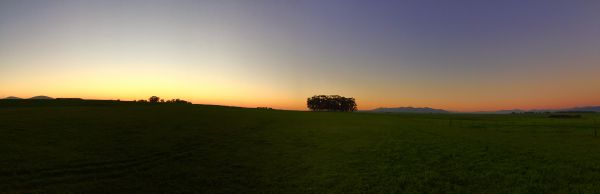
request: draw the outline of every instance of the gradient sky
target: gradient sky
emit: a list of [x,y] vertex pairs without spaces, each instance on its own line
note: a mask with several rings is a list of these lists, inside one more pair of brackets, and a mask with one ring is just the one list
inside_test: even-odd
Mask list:
[[181,98],[197,103],[254,107],[261,106],[288,109],[305,109],[306,98],[316,94],[336,94],[356,98],[360,110],[379,107],[424,106],[459,111],[510,109],[554,108],[600,104],[600,1],[572,0],[513,0],[491,1],[404,0],[398,1],[313,0],[165,1],[141,0],[1,0],[0,5],[0,98],[11,96],[28,97],[39,95],[58,97],[80,97],[94,99],[140,99],[155,95],[165,98]]

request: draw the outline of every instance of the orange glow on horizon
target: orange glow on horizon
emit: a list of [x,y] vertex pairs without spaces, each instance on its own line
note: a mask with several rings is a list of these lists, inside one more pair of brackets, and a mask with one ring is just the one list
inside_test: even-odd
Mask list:
[[[183,1],[175,3],[154,2],[120,1],[112,2],[98,1],[18,1],[2,3],[0,23],[0,98],[11,96],[26,98],[39,95],[93,99],[110,99],[133,100],[157,96],[168,99],[177,98],[200,104],[306,110],[306,98],[316,95],[338,95],[356,98],[359,111],[383,107],[428,107],[453,111],[489,111],[503,109],[548,109],[600,105],[600,54],[600,40],[597,35],[600,18],[595,3],[553,2],[515,4],[509,3],[502,9],[485,3],[466,6],[441,6],[429,3],[385,3],[363,6],[359,2],[336,5],[317,1],[288,1],[284,3],[237,1]],[[471,17],[471,13],[487,13]]]

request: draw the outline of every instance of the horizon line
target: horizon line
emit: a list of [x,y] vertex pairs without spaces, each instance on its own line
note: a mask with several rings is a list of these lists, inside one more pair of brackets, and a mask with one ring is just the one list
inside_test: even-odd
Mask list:
[[[380,107],[368,109],[361,109],[357,110],[357,112],[364,111],[371,111],[382,108],[426,108],[445,111],[449,113],[492,113],[505,111],[524,112],[538,112],[555,111],[559,111],[565,109],[583,108],[594,107],[600,107],[600,105],[585,105],[581,106],[577,106],[554,108],[544,108],[524,109],[520,108],[500,109],[487,110],[467,111],[460,111],[445,109],[438,108],[426,106],[398,106]],[[19,99],[12,99],[14,100],[44,100],[46,99],[31,99],[34,97],[45,97],[52,98],[46,100],[66,99],[73,99],[105,101],[135,102],[137,100],[131,100],[111,99],[95,99],[75,97],[56,97],[56,98],[44,95],[37,95],[28,98],[24,98],[16,96],[7,96],[0,98],[0,100],[12,100],[7,98],[13,97]],[[220,104],[202,103],[198,103],[190,102],[194,105],[224,106],[226,107],[249,108],[253,108],[266,107],[271,108],[273,107],[267,106],[246,106],[228,105]],[[300,111],[308,111],[308,108],[300,109],[279,108],[272,108],[277,110]],[[185,100],[180,98],[178,99]]]

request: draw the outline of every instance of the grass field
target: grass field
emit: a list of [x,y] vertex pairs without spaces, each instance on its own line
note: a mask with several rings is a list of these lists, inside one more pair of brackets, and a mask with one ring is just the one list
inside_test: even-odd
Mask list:
[[0,109],[0,192],[9,193],[286,193],[600,193],[600,137],[594,137],[594,126],[600,131],[600,123],[595,125],[593,120],[600,119],[599,114],[584,114],[582,119],[555,119],[542,114],[493,115],[457,114],[388,114],[309,112],[248,109],[216,106],[119,103],[98,101],[78,104],[46,101],[31,102],[1,101]]

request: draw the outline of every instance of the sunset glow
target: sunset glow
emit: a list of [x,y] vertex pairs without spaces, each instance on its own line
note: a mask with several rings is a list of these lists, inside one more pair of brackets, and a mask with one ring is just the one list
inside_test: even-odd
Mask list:
[[283,109],[306,110],[306,98],[316,94],[336,94],[356,98],[360,110],[382,107],[431,107],[456,111],[476,111],[510,109],[540,109],[600,105],[600,2],[542,1],[523,3],[507,1],[486,4],[474,2],[468,6],[448,5],[447,1],[410,1],[375,3],[366,6],[355,1],[187,1],[175,4],[164,1],[68,1],[0,1],[0,98],[15,96],[26,98],[39,95],[93,99],[115,99],[128,100],[145,99],[153,95],[165,98],[182,98],[197,104],[212,104],[249,107],[263,106]]

